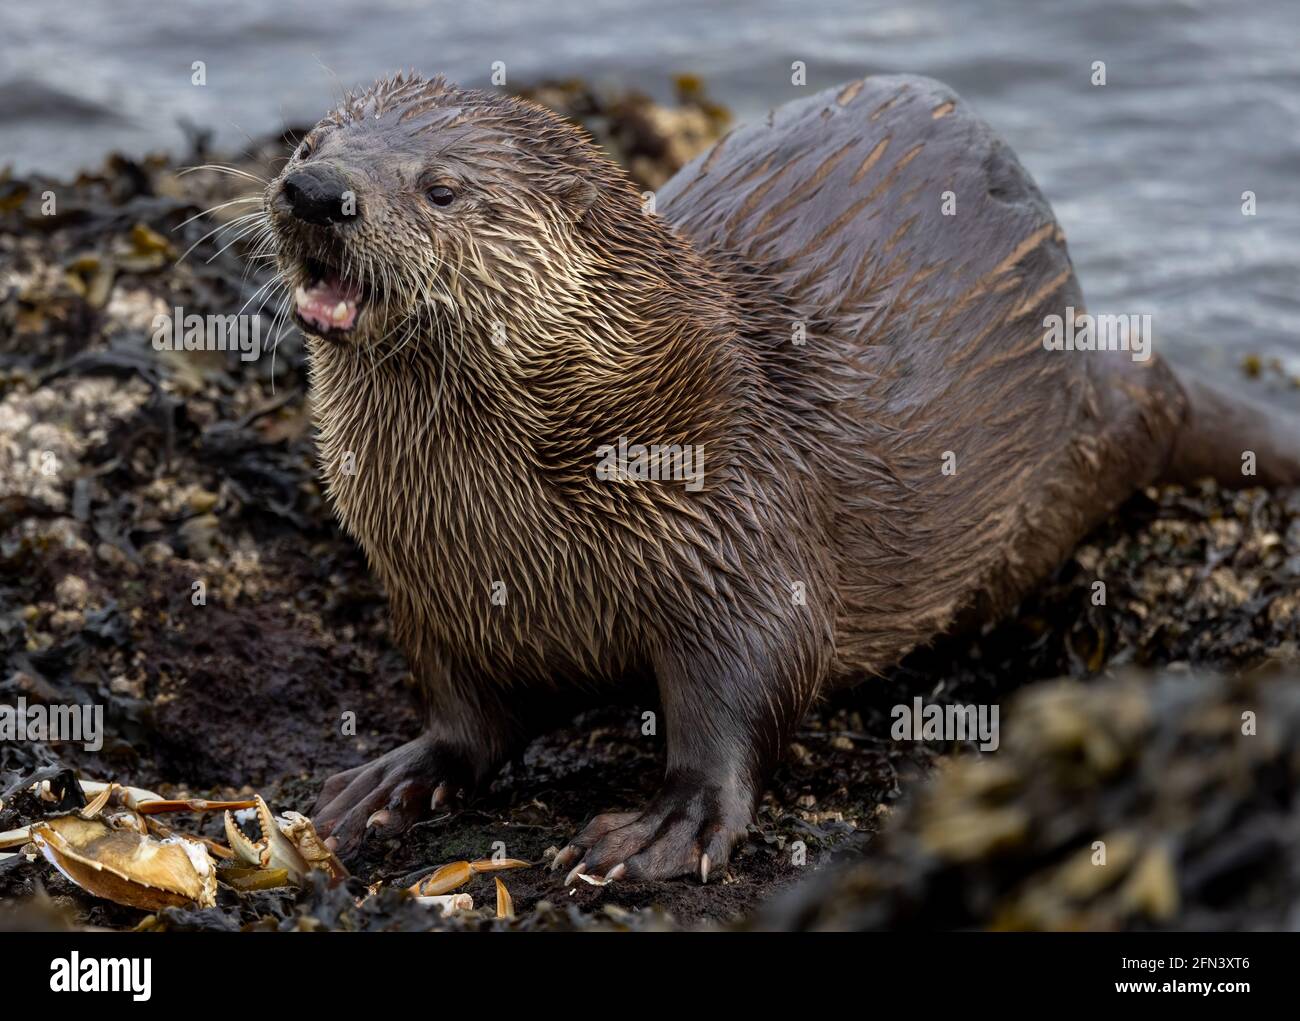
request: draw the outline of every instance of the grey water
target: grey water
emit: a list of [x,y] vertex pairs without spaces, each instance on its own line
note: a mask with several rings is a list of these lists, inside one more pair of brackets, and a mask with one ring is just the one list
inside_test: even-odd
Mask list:
[[[669,97],[674,73],[693,72],[741,118],[865,73],[931,74],[951,84],[1009,141],[1057,211],[1092,312],[1153,315],[1155,350],[1284,405],[1300,409],[1300,395],[1286,381],[1300,375],[1300,6],[1298,0],[769,0],[559,0],[313,0],[309,2],[161,0],[6,0],[0,13],[0,166],[65,174],[99,163],[107,151],[183,150],[182,119],[213,130],[220,147],[317,118],[342,90],[402,68],[444,73],[463,84],[487,84],[494,62],[504,62],[509,85],[568,75]],[[1261,383],[1244,383],[1239,367],[1248,354],[1282,367]],[[807,85],[790,82],[796,60],[807,66]],[[191,84],[193,62],[204,61],[206,85]],[[1105,64],[1105,85],[1093,84],[1098,61]],[[1247,191],[1254,196],[1255,215],[1242,213]]]

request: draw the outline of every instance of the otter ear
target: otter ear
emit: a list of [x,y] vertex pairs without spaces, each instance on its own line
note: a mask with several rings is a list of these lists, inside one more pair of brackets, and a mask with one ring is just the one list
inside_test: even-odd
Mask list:
[[575,222],[581,221],[594,204],[599,194],[597,186],[585,177],[575,174],[566,173],[555,177],[552,187],[553,193],[573,214]]

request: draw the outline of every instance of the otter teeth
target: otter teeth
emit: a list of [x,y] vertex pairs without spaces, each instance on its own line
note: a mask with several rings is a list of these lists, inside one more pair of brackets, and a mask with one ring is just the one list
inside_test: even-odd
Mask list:
[[355,325],[361,293],[358,287],[335,278],[327,278],[307,287],[299,285],[295,290],[295,305],[300,318],[308,325],[321,331],[344,330],[350,329]]

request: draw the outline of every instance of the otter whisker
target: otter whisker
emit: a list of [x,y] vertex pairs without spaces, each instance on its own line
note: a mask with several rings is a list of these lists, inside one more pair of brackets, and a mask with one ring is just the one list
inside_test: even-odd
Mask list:
[[[251,303],[251,302],[273,285],[282,285],[287,287],[288,285],[278,277],[273,276],[254,291],[252,295],[245,301],[236,314],[241,316]],[[266,302],[267,298],[264,298],[257,311],[259,315]]]
[[[437,317],[435,307],[438,301],[431,292],[440,280],[440,272],[445,262],[435,254],[432,272],[420,281],[424,305],[420,308],[421,313],[427,311],[436,332],[434,354],[440,361],[435,397],[426,420],[426,430],[432,429],[445,392],[447,377],[447,350],[450,345],[446,336],[447,329],[442,320]],[[463,331],[459,306],[443,286],[441,303],[452,310],[457,330]],[[456,371],[459,372],[463,355],[463,345],[455,345],[457,349],[457,360]]]
[[260,222],[246,223],[239,232],[205,261],[205,263],[210,263],[219,256],[243,238],[262,228],[263,224]]
[[250,213],[236,220],[226,224],[221,224],[201,237],[195,242],[176,260],[176,264],[180,265],[197,247],[210,238],[236,226],[244,218],[262,214],[256,214]]
[[[271,329],[268,333],[273,334],[280,309],[283,305],[285,296],[291,296],[292,288],[287,282],[276,278],[276,282],[279,286],[284,288],[284,295],[277,289],[273,289],[264,295],[255,314],[261,317],[268,302],[273,302],[274,311],[271,317]],[[260,287],[259,293],[265,289]]]
[[203,164],[184,168],[178,171],[177,176],[183,176],[196,172],[206,170],[245,178],[265,186],[269,184],[267,180],[248,171],[226,165],[216,164]]
[[[405,319],[396,325],[372,344],[368,345],[368,349],[372,351],[383,346],[394,334],[406,324]],[[400,343],[391,346],[387,352],[381,356],[378,362],[373,364],[373,371],[378,371],[389,358],[398,353],[401,347]]]
[[262,260],[276,258],[275,241],[272,229],[269,224],[264,220],[261,225],[261,232],[256,239],[249,244],[249,251],[244,253],[243,257],[246,264],[241,279],[241,284],[247,281],[249,274],[256,268],[255,263]]
[[186,219],[173,228],[173,232],[180,229],[197,220],[212,213],[233,205],[252,202],[261,202],[264,198],[260,195],[249,195],[239,197],[210,207]]
[[[272,393],[276,393],[276,379],[275,374],[279,340],[285,325],[288,321],[288,311],[293,298],[292,288],[286,282],[284,297],[280,300],[275,316],[272,321],[271,331],[273,335],[271,346],[272,353],[271,374],[271,383]],[[277,329],[277,321],[280,325]]]
[[[374,366],[375,371],[389,358],[401,352],[418,334],[421,323],[420,314],[422,310],[415,301],[415,282],[402,275],[390,275],[389,266],[378,262],[379,272],[383,285],[383,307],[386,315],[395,296],[400,297],[402,307],[409,308],[415,307],[392,329],[369,347],[378,348],[390,339],[403,325],[408,326],[402,335],[380,359]],[[367,255],[367,270],[373,275],[374,261]],[[422,295],[428,301],[427,288]],[[424,282],[419,282],[423,290],[425,286]]]

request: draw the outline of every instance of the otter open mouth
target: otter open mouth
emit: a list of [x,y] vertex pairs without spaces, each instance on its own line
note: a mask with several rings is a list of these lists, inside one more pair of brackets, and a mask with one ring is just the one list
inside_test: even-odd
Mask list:
[[326,339],[339,339],[352,332],[367,302],[367,291],[361,284],[344,278],[337,270],[315,260],[308,260],[305,266],[308,284],[297,286],[295,293],[295,317],[301,326]]

